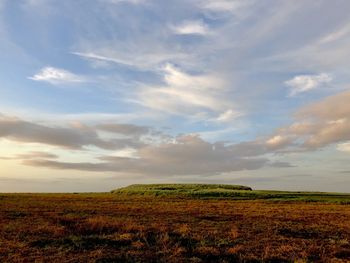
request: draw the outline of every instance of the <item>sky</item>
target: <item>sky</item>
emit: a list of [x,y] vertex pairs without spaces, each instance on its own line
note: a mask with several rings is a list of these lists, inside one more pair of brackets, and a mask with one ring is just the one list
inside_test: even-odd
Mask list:
[[66,192],[107,191],[133,183],[219,183],[247,185],[257,189],[304,190],[338,192],[350,192],[350,2],[346,0],[281,0],[84,0],[0,0],[0,192]]

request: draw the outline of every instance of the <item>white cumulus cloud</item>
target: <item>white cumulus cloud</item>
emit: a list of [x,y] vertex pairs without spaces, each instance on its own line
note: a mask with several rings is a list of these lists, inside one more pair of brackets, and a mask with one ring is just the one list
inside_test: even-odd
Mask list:
[[290,92],[290,96],[295,96],[296,94],[305,92],[316,88],[323,84],[328,83],[332,80],[332,78],[329,74],[323,73],[316,75],[299,75],[287,81],[285,81],[285,84],[291,88]]
[[52,67],[46,67],[41,69],[38,73],[31,77],[28,78],[32,80],[47,82],[54,85],[66,83],[75,83],[84,82],[85,78],[81,76],[77,75],[66,70]]
[[237,118],[238,117],[242,115],[242,113],[235,111],[231,109],[230,109],[223,112],[218,116],[216,120],[217,122],[221,122],[225,123],[226,122],[230,122]]
[[204,8],[216,11],[229,11],[234,10],[241,6],[241,5],[245,3],[242,1],[222,0],[211,0],[207,1],[201,1],[201,3]]
[[344,152],[350,153],[350,142],[345,142],[347,143],[341,143],[337,145],[337,150]]
[[102,2],[106,2],[114,4],[127,3],[136,5],[145,3],[147,1],[145,0],[102,0]]
[[208,27],[204,22],[199,20],[200,21],[186,21],[181,24],[172,27],[173,30],[175,34],[184,35],[192,35],[190,34],[197,35],[204,35],[208,34]]

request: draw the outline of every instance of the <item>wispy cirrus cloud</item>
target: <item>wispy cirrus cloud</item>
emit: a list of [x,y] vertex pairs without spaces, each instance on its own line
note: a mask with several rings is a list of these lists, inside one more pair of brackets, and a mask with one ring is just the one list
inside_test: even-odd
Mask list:
[[36,81],[47,82],[54,85],[64,84],[81,83],[87,81],[85,77],[78,75],[66,70],[58,68],[50,67],[44,67],[36,74],[31,77],[27,77],[30,79]]
[[243,115],[243,113],[230,109],[229,109],[219,114],[219,116],[214,120],[220,123],[224,123],[231,122],[237,118]]
[[209,113],[222,114],[221,119],[223,121],[236,115],[238,115],[238,111],[233,112],[234,105],[224,97],[226,91],[225,86],[226,85],[225,81],[214,75],[210,74],[189,74],[171,64],[167,64],[163,69],[164,77],[164,85],[158,86],[141,86],[139,93],[137,94],[138,98],[137,102],[146,107],[173,114],[186,115],[198,113],[198,111],[209,111]]
[[126,66],[131,68],[135,70],[153,71],[158,70],[160,66],[168,61],[176,61],[188,58],[187,54],[180,52],[168,52],[165,50],[147,50],[133,49],[132,45],[124,48],[126,49],[122,51],[113,50],[112,47],[104,49],[84,52],[72,52],[72,54],[76,55],[82,58],[93,61],[103,61],[109,63],[114,63]]
[[346,25],[335,31],[328,34],[320,39],[319,43],[321,44],[325,44],[333,42],[346,38],[350,33],[350,25],[348,24],[346,24]]

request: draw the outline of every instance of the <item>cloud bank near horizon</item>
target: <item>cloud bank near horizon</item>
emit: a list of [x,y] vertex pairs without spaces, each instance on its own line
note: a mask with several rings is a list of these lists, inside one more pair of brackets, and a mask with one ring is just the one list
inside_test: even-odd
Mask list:
[[[302,151],[313,151],[324,148],[333,144],[339,144],[338,148],[342,151],[346,150],[346,142],[350,140],[350,92],[343,92],[300,108],[295,114],[295,121],[290,125],[276,129],[276,132],[264,138],[256,138],[255,140],[237,143],[217,142],[211,143],[204,140],[197,134],[193,134],[173,136],[165,134],[148,127],[131,124],[109,123],[103,123],[93,126],[85,125],[80,122],[71,123],[68,127],[54,127],[23,120],[18,118],[1,115],[0,122],[0,137],[12,141],[24,143],[37,143],[78,151],[92,151],[91,146],[106,150],[105,155],[98,156],[94,162],[70,162],[58,160],[59,156],[42,152],[32,152],[19,154],[13,157],[1,157],[6,158],[21,160],[23,164],[36,167],[46,167],[54,169],[91,171],[100,172],[120,172],[160,176],[177,175],[201,175],[205,176],[244,170],[256,170],[266,166],[292,168],[292,164],[270,160],[269,155],[283,155],[295,153]],[[124,156],[112,155],[114,150],[132,149],[132,156]],[[337,105],[336,109],[332,108]]]

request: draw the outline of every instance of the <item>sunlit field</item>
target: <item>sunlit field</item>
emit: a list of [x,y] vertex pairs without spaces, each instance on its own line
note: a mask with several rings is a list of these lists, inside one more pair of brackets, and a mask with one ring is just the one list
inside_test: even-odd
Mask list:
[[264,199],[236,199],[232,197],[219,198],[195,197],[184,195],[166,195],[123,193],[106,193],[92,194],[0,194],[0,262],[330,262],[348,262],[350,258],[350,206],[347,201],[331,200],[322,200]]

